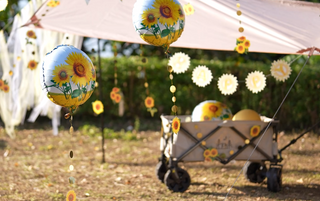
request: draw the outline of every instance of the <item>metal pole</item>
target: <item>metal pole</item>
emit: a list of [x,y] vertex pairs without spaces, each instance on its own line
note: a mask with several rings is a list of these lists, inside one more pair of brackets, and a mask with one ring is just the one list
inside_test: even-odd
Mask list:
[[[103,102],[103,98],[102,83],[102,78],[101,80],[102,72],[101,64],[100,51],[100,39],[96,40],[98,41],[98,63],[99,73],[97,74],[98,78],[98,84],[100,99],[101,102]],[[103,111],[100,115],[101,132],[102,140],[102,163],[105,163],[105,157],[104,140],[105,142],[104,133],[104,114]]]

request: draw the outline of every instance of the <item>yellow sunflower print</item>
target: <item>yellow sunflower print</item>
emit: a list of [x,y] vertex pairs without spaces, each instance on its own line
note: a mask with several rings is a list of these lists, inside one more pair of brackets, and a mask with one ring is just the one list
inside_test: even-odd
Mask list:
[[66,83],[70,82],[70,73],[72,73],[72,72],[69,68],[68,70],[68,66],[62,65],[58,66],[56,66],[52,73],[53,73],[53,81],[61,87],[64,83]]
[[181,6],[178,11],[179,15],[179,20],[184,20],[185,16],[184,15],[183,9],[181,9]]
[[202,110],[201,120],[203,121],[207,121],[213,119],[211,118],[219,117],[221,114],[223,110],[221,106],[220,107],[220,103],[207,103],[203,105]]
[[142,15],[142,22],[146,27],[151,28],[152,25],[157,24],[158,20],[156,20],[160,17],[159,14],[156,9],[148,9],[144,11]]
[[156,10],[158,15],[160,16],[159,21],[162,24],[166,24],[169,26],[171,26],[175,24],[179,18],[179,5],[177,4],[172,0],[155,0],[153,6]]
[[28,30],[26,34],[27,36],[28,37],[34,39],[36,39],[37,38],[35,32],[33,30],[29,30],[29,32]]
[[35,70],[37,67],[37,62],[34,60],[30,60],[28,64],[28,68],[31,70]]
[[4,82],[1,78],[0,81],[0,90],[3,90]]
[[71,69],[72,74],[69,75],[73,77],[71,79],[75,84],[79,84],[81,86],[85,86],[89,83],[92,78],[92,70],[90,69],[94,68],[92,64],[88,59],[84,57],[84,55],[80,53],[72,52],[72,53],[68,55],[67,59],[64,61],[68,64],[66,68]]
[[2,88],[2,90],[6,93],[8,93],[10,89],[9,85],[4,84]]
[[258,125],[253,126],[250,130],[250,135],[253,137],[257,137],[259,135],[260,131],[260,126]]

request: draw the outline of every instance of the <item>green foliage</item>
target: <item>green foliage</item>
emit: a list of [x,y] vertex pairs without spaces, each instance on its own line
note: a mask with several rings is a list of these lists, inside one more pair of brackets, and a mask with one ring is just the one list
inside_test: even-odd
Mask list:
[[[178,115],[190,115],[194,107],[201,102],[207,100],[216,100],[225,103],[231,110],[234,114],[243,109],[252,109],[264,116],[273,117],[306,60],[307,57],[302,56],[291,64],[292,72],[289,79],[284,82],[276,81],[270,74],[270,67],[273,60],[266,62],[250,61],[252,62],[227,61],[223,61],[215,59],[209,60],[191,60],[191,65],[187,72],[182,74],[174,74],[173,84],[176,86],[177,90],[175,94],[177,100],[176,104],[178,107]],[[145,66],[147,81],[149,85],[149,95],[155,99],[155,107],[159,110],[153,118],[158,118],[162,114],[171,114],[171,108],[173,104],[171,100],[172,95],[169,89],[171,82],[169,78],[169,74],[166,67],[168,59],[162,59],[149,57],[147,64],[141,63],[141,57],[135,56],[117,58],[118,87],[120,87],[124,95],[125,107],[125,113],[123,118],[151,118],[150,114],[143,103],[146,96],[145,80],[143,74],[143,69]],[[319,99],[320,80],[319,57],[314,56],[305,67],[296,83],[287,97],[275,118],[281,120],[280,129],[302,129],[310,126],[319,119],[320,104]],[[113,103],[109,96],[110,92],[114,86],[114,59],[102,59],[102,83],[98,83],[102,88],[103,93],[104,115],[111,119],[118,117],[118,105]],[[248,90],[245,84],[245,80],[249,72],[256,71],[262,71],[267,77],[267,86],[262,92],[255,94]],[[191,79],[193,69],[199,65],[205,65],[212,71],[214,78],[210,85],[203,88],[195,85]],[[228,96],[222,95],[218,88],[217,83],[219,77],[230,72],[238,78],[239,84],[237,91],[233,94]],[[91,102],[99,98],[99,90],[96,89],[87,103],[81,106],[77,112],[80,114],[93,115]],[[296,59],[297,55],[284,56],[283,59],[290,62]]]
[[[120,139],[129,141],[136,140],[137,140],[136,132],[126,131],[125,132],[122,128],[120,131],[114,131],[113,129],[105,128],[104,129],[104,135],[105,139]],[[95,126],[89,125],[90,124],[85,124],[79,128],[79,130],[82,134],[91,136],[92,137],[97,137],[101,136],[101,130]]]

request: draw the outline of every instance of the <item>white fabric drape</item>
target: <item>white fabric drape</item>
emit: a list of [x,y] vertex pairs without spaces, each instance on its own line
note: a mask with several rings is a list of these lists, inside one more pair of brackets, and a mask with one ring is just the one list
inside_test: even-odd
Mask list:
[[[0,33],[0,79],[5,80],[11,89],[8,92],[0,91],[0,117],[4,123],[6,132],[10,137],[14,137],[14,126],[24,123],[26,117],[27,111],[32,109],[31,113],[28,119],[29,122],[35,122],[39,115],[46,116],[52,118],[53,134],[57,136],[60,122],[60,116],[61,106],[56,105],[49,100],[43,92],[41,86],[41,64],[46,54],[60,44],[69,44],[81,49],[83,37],[74,35],[27,27],[21,27],[41,5],[45,1],[41,0],[32,0],[20,11],[21,15],[15,15],[11,31],[7,44],[2,30]],[[37,63],[36,68],[32,68],[28,67],[30,61],[34,61]],[[32,30],[36,37],[28,37],[26,34]]]

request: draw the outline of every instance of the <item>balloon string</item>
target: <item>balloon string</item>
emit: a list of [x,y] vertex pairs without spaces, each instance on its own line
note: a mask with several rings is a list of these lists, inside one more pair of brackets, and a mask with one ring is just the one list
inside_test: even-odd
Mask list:
[[[259,139],[255,147],[254,148],[246,161],[246,162],[240,171],[237,177],[229,190],[226,195],[224,199],[224,201],[226,200],[230,192],[234,186],[238,179],[244,168],[247,164],[251,158],[251,157],[259,144],[261,140],[264,136],[266,132],[270,126],[272,121],[270,121],[267,126],[263,133]],[[287,93],[283,99],[275,113],[272,118],[273,121],[275,117],[282,106],[287,97],[295,84],[301,73],[305,66],[309,60],[310,56],[309,56],[307,60],[305,62],[303,66],[300,70],[298,74],[293,83],[289,89]]]

